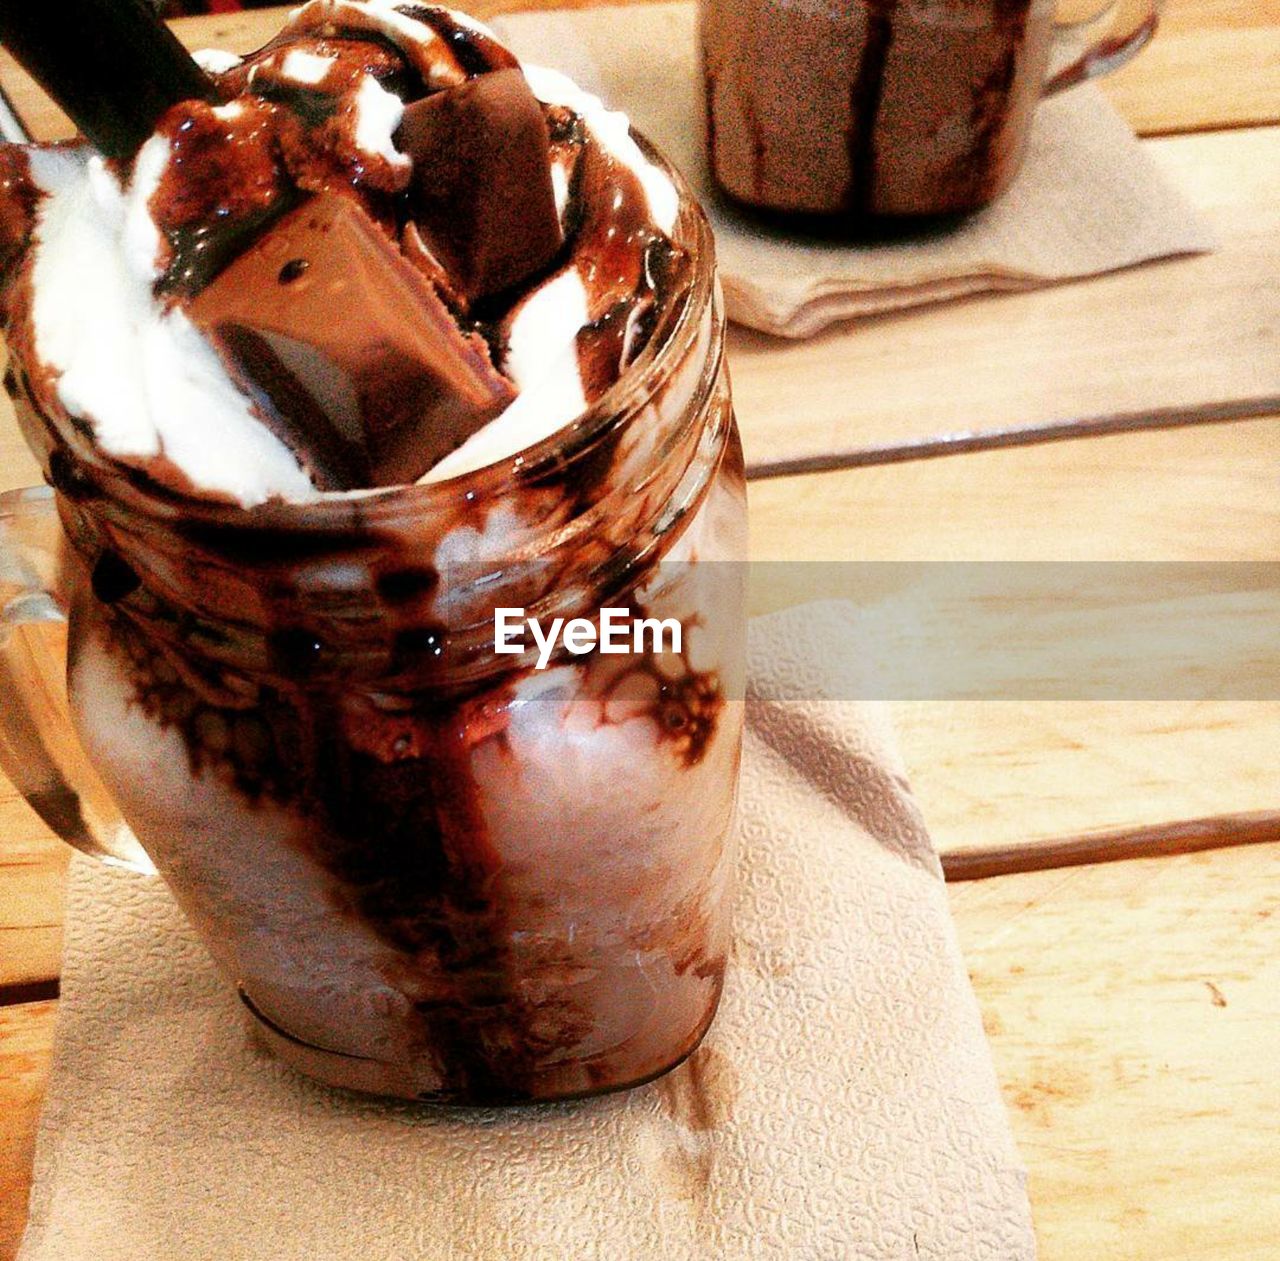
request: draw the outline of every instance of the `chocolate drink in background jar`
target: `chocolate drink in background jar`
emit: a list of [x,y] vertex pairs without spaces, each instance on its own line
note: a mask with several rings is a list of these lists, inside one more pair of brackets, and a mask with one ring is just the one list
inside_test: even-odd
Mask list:
[[[717,1007],[728,949],[734,803],[742,723],[743,617],[740,565],[745,553],[745,497],[709,228],[683,182],[613,114],[560,75],[520,65],[487,31],[455,12],[410,5],[312,0],[256,55],[202,57],[209,74],[148,122],[135,110],[126,140],[90,93],[79,122],[115,163],[81,145],[0,149],[7,380],[25,435],[46,471],[69,547],[56,598],[70,608],[68,679],[72,716],[90,761],[269,1046],[298,1069],[335,1085],[432,1101],[489,1104],[562,1098],[631,1086],[674,1066],[698,1044]],[[495,615],[501,609],[601,624],[603,608],[681,626],[617,654],[496,650]],[[28,541],[55,521],[30,494],[0,505],[0,596],[10,609],[37,605]],[[116,819],[86,835],[88,809],[57,779],[64,833],[83,847],[121,853]],[[0,722],[48,724],[40,683],[19,689],[7,674]]]
[[1036,105],[1045,96],[1121,65],[1151,38],[1158,0],[1122,0],[1107,34],[1046,81],[1046,73],[1059,31],[1052,0],[700,0],[700,43],[706,102],[706,139],[709,168],[721,191],[747,206],[796,214],[837,216],[849,221],[963,214],[985,207],[1008,187],[1022,163]]

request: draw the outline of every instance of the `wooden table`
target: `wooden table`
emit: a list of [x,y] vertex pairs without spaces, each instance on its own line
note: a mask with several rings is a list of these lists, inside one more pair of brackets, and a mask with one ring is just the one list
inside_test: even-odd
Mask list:
[[[1280,850],[1280,702],[1261,697],[1234,701],[916,701],[897,705],[897,719],[916,788],[952,878],[952,904],[1030,1183],[1037,1232],[1045,1261],[1280,1258],[1280,885],[1275,878]],[[756,480],[752,487],[753,555],[762,559],[1280,560],[1280,388],[1280,0],[1172,0],[1158,41],[1106,87],[1156,160],[1222,233],[1221,252],[1040,292],[980,300],[843,329],[798,346],[738,333],[731,339],[736,392],[751,453],[751,417],[787,406],[797,384],[812,394],[826,372],[857,383],[862,407],[893,416],[936,404],[939,413],[1005,407],[1019,445],[983,450],[909,445],[872,454],[862,466]],[[55,1023],[65,855],[7,784],[0,783],[0,1259],[12,1256],[23,1220],[33,1138]],[[911,370],[997,341],[1005,353],[968,377],[967,394],[920,400]],[[194,45],[256,46],[276,14],[189,20],[181,33]],[[0,489],[34,480],[35,470],[6,418],[0,418]],[[1053,441],[1058,404],[1077,415],[1101,399],[1076,441]],[[1049,344],[1059,348],[1055,375],[1033,400],[1022,390]],[[45,135],[58,119],[21,86],[17,99]],[[1119,372],[1111,367],[1136,338],[1144,353]],[[482,16],[513,5],[489,0],[470,6]],[[840,420],[810,417],[819,451],[822,425]]]

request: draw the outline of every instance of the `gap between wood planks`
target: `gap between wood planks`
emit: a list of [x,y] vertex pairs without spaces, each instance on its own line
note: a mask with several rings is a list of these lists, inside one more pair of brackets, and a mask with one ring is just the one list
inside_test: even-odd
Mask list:
[[56,978],[31,982],[0,985],[0,1007],[12,1006],[56,1000],[60,994],[60,980]]
[[955,850],[940,857],[948,884],[1022,873],[1059,869],[1144,858],[1175,856],[1209,850],[1280,841],[1280,810],[1267,810],[1093,833],[1074,837],[1054,838],[1017,845]]
[[1241,131],[1276,125],[1276,121],[1270,114],[1227,121],[1215,121],[1192,125],[1171,125],[1167,127],[1152,125],[1134,131],[1140,140],[1155,140],[1200,135]]
[[1158,408],[1058,420],[1002,429],[979,431],[961,431],[880,447],[868,447],[860,450],[748,463],[745,477],[751,481],[900,463],[977,452],[1149,430],[1170,429],[1260,419],[1280,413],[1280,395],[1266,396],[1206,403],[1182,408]]

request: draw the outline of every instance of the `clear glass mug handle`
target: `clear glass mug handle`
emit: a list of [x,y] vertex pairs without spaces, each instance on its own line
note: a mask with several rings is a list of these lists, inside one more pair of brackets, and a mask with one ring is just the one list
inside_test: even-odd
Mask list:
[[67,629],[65,598],[60,588],[61,558],[64,541],[51,489],[42,487],[0,493],[0,767],[23,797],[51,829],[73,847],[102,860],[148,873],[155,870],[79,745],[71,723],[65,684]]
[[[1058,43],[1068,49],[1066,63],[1053,71],[1045,83],[1042,95],[1050,96],[1088,80],[1108,74],[1125,64],[1150,42],[1156,31],[1162,0],[1118,0],[1107,6],[1098,17],[1080,21],[1056,23],[1055,34]],[[1084,48],[1078,46],[1083,32],[1088,42]],[[1099,24],[1105,28],[1095,36],[1093,29]]]

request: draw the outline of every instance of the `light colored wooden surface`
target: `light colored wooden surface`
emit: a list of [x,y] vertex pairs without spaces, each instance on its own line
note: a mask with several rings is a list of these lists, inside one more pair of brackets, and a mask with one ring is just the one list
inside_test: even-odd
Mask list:
[[0,776],[0,987],[24,986],[56,978],[59,972],[64,901],[63,892],[67,848],[51,837],[46,828]]
[[1280,844],[1019,876],[952,887],[953,909],[1021,1152],[1030,1170],[1030,1188],[1042,1261],[1274,1261],[1280,1254],[1280,1195],[1276,1195],[1276,1134],[1280,1111],[1275,1067],[1280,1063],[1280,954],[1276,949],[1280,889],[1275,880]]
[[[1280,561],[1280,507],[1275,470],[1280,461],[1280,419],[1161,432],[1139,433],[752,483],[750,490],[753,554],[757,560],[804,561]],[[1030,675],[1006,700],[931,699],[897,703],[895,713],[916,791],[941,851],[1035,842],[1039,839],[1280,806],[1274,753],[1280,729],[1280,691],[1267,700],[1028,700],[1038,680]],[[894,634],[924,641],[923,657],[948,660],[948,638],[986,614],[978,591],[971,610],[958,605],[931,609],[909,600],[898,584],[915,580],[913,569],[887,565],[885,572],[849,567],[850,593],[866,604],[869,625],[889,637],[862,650],[871,656],[891,658],[902,649]],[[1013,634],[1049,640],[1087,619],[1057,594],[1069,575],[1055,568],[1045,577],[1046,594],[1006,619]],[[835,591],[816,591],[805,566],[765,570],[754,597],[760,610]],[[1265,661],[1250,662],[1259,680],[1280,666],[1280,644],[1264,630],[1280,622],[1280,592],[1270,590],[1251,611],[1263,619]],[[1111,610],[1117,622],[1150,619],[1153,635],[1165,610],[1135,605]],[[903,624],[876,616],[893,598],[917,616]],[[821,566],[816,581],[829,589],[846,575]]]
[[946,854],[1159,825],[1182,820],[1274,810],[1280,805],[1275,756],[1280,730],[1280,702],[1218,701],[916,701],[895,704],[894,715],[912,781],[940,850]]
[[[1020,1151],[1027,1163],[1039,1245],[1045,1261],[1273,1261],[1280,1252],[1280,1199],[1275,1193],[1276,1064],[1280,1057],[1280,954],[1275,950],[1280,894],[1275,878],[1280,844],[1183,857],[1008,877],[952,888],[952,905]],[[34,1004],[0,1013],[0,1257],[14,1245],[37,1107],[47,1067],[55,1004]]]
[[1103,81],[1105,91],[1139,134],[1166,134],[1274,122],[1276,102],[1280,100],[1280,2],[1276,0],[1166,0],[1157,37],[1138,59]]
[[[1030,1168],[1033,1208],[1044,1261],[1253,1261],[1280,1258],[1280,1168],[1276,1151],[1277,994],[1273,873],[1280,846],[1005,877],[952,888],[953,905],[1022,1153]],[[1061,417],[1220,404],[1277,393],[1278,63],[1278,0],[1172,0],[1158,42],[1106,88],[1141,132],[1213,132],[1147,142],[1146,148],[1223,233],[1220,254],[1037,293],[989,299],[864,324],[795,348],[734,335],[735,392],[754,459],[766,461],[777,427],[819,455],[852,437],[863,446],[952,430],[1034,424]],[[1280,524],[1275,478],[1280,419],[1153,432],[755,483],[752,489],[754,555],[774,558],[1277,559]],[[1024,844],[1046,837],[1276,807],[1278,705],[1267,702],[914,702],[895,706],[902,741],[925,812],[943,848]],[[0,987],[56,977],[64,855],[5,784],[0,787]],[[0,1007],[0,1259],[15,1250],[56,1003]],[[275,28],[279,14],[259,13],[185,23],[188,43],[253,48]],[[35,469],[5,418],[0,416],[0,488],[30,482]],[[540,5],[482,0],[475,13]]]
[[863,468],[751,483],[749,497],[754,558],[761,560],[1006,560],[1011,561],[1280,560],[1280,502],[1275,473],[1280,459],[1280,418],[1258,421],[1102,437],[889,466]]
[[[63,897],[63,874],[67,860],[65,849],[20,798],[7,779],[0,772],[0,988],[48,980],[57,976],[60,956]],[[7,396],[0,395],[0,492],[39,482],[39,468],[20,438]],[[0,1195],[0,1222],[4,1221],[4,1201]],[[0,1122],[0,1143],[4,1142],[5,1127]],[[5,1164],[0,1156],[0,1179]],[[0,1038],[0,1056],[5,1044]],[[0,1245],[0,1258],[6,1256]]]
[[1269,399],[1268,411],[1280,404],[1280,158],[1280,126],[1146,141],[1144,147],[1170,179],[1211,222],[1222,243],[1215,254],[1158,262],[1091,280],[1022,294],[993,295],[839,326],[803,342],[786,342],[742,328],[730,337],[735,399],[750,465],[910,444],[948,434],[970,434],[1145,412],[1148,423],[1200,405],[1228,400]]
[[0,1008],[0,1256],[6,1261],[15,1255],[25,1217],[36,1124],[48,1072],[56,1008],[55,1002],[39,1002]]

